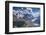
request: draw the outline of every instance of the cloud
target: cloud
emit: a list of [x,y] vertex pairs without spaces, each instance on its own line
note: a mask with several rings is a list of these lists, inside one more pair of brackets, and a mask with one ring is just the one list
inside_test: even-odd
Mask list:
[[39,26],[39,24],[37,23],[33,23],[34,26]]
[[32,11],[33,18],[34,17],[39,17],[40,16],[40,12],[33,13]]
[[33,22],[38,19],[36,18],[35,18],[31,20],[33,21],[31,22]]
[[[37,17],[41,15],[40,14],[39,9],[38,11],[34,13],[32,10],[34,9],[30,8],[26,8],[25,11],[22,7],[21,9],[23,10],[18,9],[20,10],[13,10],[13,14],[16,15],[17,13],[24,14],[32,14],[33,17]],[[29,10],[30,10],[30,11],[29,12]]]

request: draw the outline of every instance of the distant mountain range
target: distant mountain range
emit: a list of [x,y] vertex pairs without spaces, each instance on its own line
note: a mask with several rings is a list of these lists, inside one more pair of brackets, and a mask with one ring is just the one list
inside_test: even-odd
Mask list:
[[19,7],[21,8],[17,7],[14,7],[13,10],[13,14],[16,15],[17,14],[18,15],[22,15],[17,17],[19,17],[23,16],[23,19],[27,20],[31,20],[34,24],[40,24],[40,9],[38,8],[27,8]]

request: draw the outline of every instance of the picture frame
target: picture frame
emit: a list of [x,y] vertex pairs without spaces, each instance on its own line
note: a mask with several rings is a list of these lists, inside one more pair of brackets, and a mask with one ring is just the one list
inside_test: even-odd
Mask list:
[[[24,33],[28,33],[41,32],[45,32],[45,3],[35,2],[28,2],[16,1],[5,1],[5,34],[13,34]],[[18,25],[18,23],[19,23],[19,24]]]

